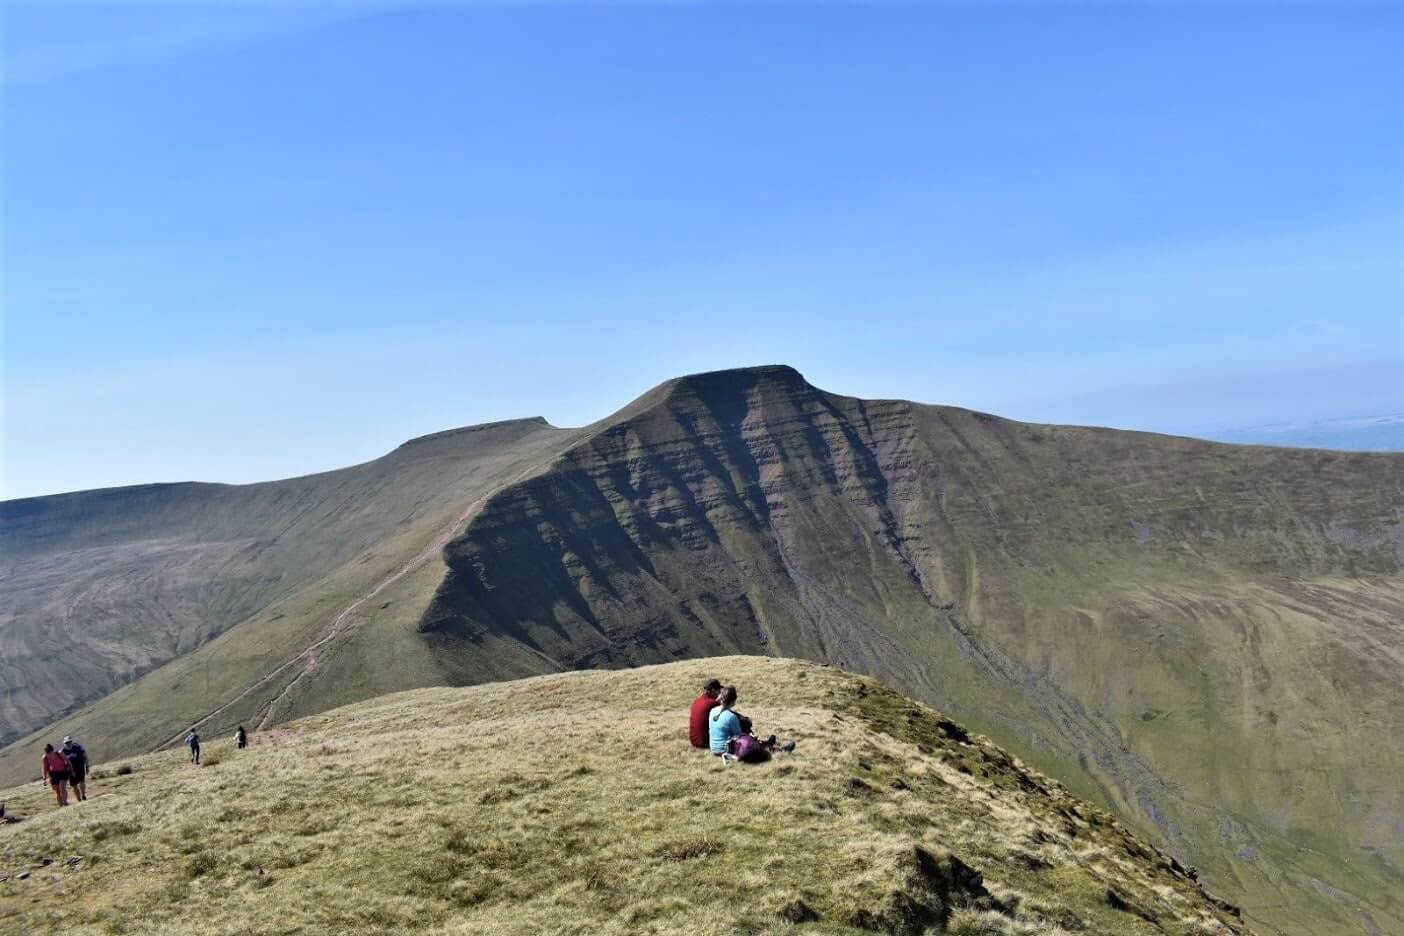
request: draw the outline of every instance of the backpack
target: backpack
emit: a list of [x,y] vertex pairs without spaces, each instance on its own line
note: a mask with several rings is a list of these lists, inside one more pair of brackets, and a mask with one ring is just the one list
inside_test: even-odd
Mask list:
[[750,734],[743,734],[732,739],[730,743],[731,753],[739,760],[743,762],[754,763],[764,762],[770,759],[770,754],[756,737]]
[[85,749],[78,742],[73,742],[70,747],[63,752],[70,765],[70,769],[78,773],[85,773],[87,768],[87,757]]

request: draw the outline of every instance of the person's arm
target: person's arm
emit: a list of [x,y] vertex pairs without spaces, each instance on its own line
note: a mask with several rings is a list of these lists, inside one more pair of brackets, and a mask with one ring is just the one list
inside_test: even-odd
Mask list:
[[49,779],[49,768],[47,755],[41,758],[42,781],[46,783]]

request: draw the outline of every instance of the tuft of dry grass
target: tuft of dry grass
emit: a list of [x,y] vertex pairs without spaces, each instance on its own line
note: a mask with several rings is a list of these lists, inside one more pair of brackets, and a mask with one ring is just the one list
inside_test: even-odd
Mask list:
[[658,847],[652,852],[655,856],[674,861],[683,861],[708,857],[719,853],[725,850],[725,843],[716,839],[704,837],[669,843]]

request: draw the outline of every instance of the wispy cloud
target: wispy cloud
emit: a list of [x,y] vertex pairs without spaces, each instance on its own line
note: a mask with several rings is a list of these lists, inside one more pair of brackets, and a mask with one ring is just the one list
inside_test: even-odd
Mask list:
[[21,85],[119,66],[156,62],[218,49],[236,48],[410,5],[389,0],[348,0],[339,3],[293,4],[247,0],[237,3],[192,3],[124,2],[75,4],[17,3],[5,5],[3,82],[7,85]]

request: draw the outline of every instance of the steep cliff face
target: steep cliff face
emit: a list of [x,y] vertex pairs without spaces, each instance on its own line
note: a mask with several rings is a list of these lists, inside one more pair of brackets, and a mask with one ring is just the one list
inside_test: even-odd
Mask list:
[[[850,402],[847,408],[809,386],[791,369],[779,368],[687,378],[666,387],[659,403],[634,416],[593,432],[565,453],[550,470],[498,494],[445,553],[450,572],[423,624],[424,630],[475,639],[504,634],[523,641],[564,667],[609,666],[716,652],[777,652],[876,664],[893,648],[887,611],[931,608],[921,570],[908,555],[894,484],[912,486],[914,475],[902,478],[903,451],[914,439],[909,405]],[[872,544],[863,569],[850,567],[852,545],[860,541]],[[812,579],[827,560],[847,567],[827,584]]]
[[419,626],[447,654],[530,653],[549,668],[612,667],[723,653],[764,653],[817,659],[881,676],[969,721],[1122,811],[1243,900],[1269,924],[1388,929],[1400,920],[1403,799],[1390,780],[1404,764],[1395,737],[1403,696],[1404,457],[1225,446],[1136,433],[1020,424],[964,410],[840,397],[815,389],[790,368],[764,368],[680,378],[584,434],[543,472],[497,493],[445,552],[449,572]]

